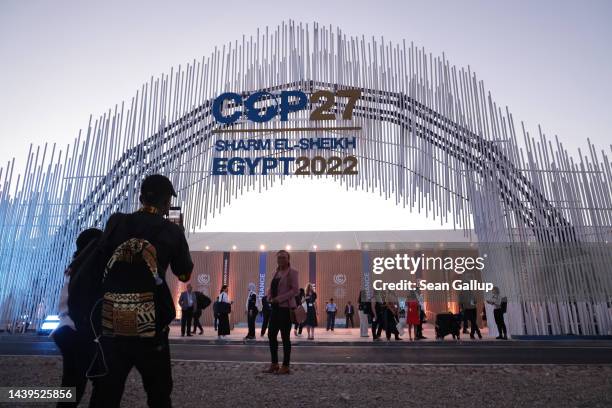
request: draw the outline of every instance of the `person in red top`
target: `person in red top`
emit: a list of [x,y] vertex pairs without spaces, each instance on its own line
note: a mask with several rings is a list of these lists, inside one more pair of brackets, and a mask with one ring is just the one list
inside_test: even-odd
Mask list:
[[[291,310],[297,306],[295,299],[299,292],[298,271],[290,267],[290,256],[288,252],[284,250],[277,251],[277,268],[268,290],[267,295],[272,307],[268,334],[271,357],[271,366],[265,373],[289,374],[289,368],[291,348],[290,336],[292,323],[291,318]],[[278,342],[277,337],[280,330],[283,347],[283,362],[282,367],[279,367],[278,360]]]
[[420,318],[419,305],[417,300],[413,293],[406,302],[406,310],[407,308],[406,317],[406,321],[408,328],[409,339],[412,340],[412,332],[413,326],[415,331],[415,338],[417,337],[416,328],[420,323]]

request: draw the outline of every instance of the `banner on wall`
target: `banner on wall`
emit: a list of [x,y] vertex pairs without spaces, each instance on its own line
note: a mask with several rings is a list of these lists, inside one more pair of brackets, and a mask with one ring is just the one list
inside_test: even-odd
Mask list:
[[229,274],[230,256],[230,252],[223,252],[223,266],[222,281],[222,285],[228,285],[229,287]]

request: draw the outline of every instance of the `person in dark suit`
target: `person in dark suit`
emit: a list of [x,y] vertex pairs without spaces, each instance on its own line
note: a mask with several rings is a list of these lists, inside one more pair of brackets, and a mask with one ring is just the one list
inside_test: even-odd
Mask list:
[[194,291],[193,293],[191,284],[187,284],[187,291],[181,293],[179,300],[179,304],[181,307],[182,312],[181,319],[181,336],[191,336],[191,327],[195,309],[197,308],[197,301],[196,296]]
[[347,304],[345,307],[345,312],[344,310],[345,316],[346,328],[350,327],[349,326],[349,320],[350,322],[351,328],[354,328],[354,322],[353,318],[354,314],[354,308],[350,301],[349,300]]
[[263,337],[265,334],[268,327],[271,310],[271,306],[268,300],[267,296],[263,296],[261,300],[262,300],[262,315],[263,319],[261,329],[261,335],[259,336]]
[[258,313],[257,302],[257,295],[255,292],[255,285],[251,283],[249,286],[249,292],[247,296],[246,311],[247,315],[248,327],[248,333],[245,339],[248,340],[253,340],[256,338],[255,333],[255,321]]
[[193,331],[190,333],[195,334],[197,328],[200,330],[199,335],[203,335],[203,328],[200,322],[200,319],[204,305],[204,299],[205,295],[201,292],[195,291],[196,302],[196,306],[193,313]]

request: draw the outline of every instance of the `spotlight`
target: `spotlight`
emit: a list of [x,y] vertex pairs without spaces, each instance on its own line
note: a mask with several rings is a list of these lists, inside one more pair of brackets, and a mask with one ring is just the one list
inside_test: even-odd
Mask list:
[[235,246],[234,244],[232,247],[232,250],[236,250],[237,248],[236,244]]
[[60,319],[58,315],[48,315],[44,320],[41,326],[38,331],[39,336],[40,335],[47,335],[51,333],[59,324]]
[[260,250],[263,251],[265,250],[265,245],[263,244],[262,243],[259,247]]
[[209,250],[211,248],[208,246],[209,245],[205,246],[205,250]]
[[336,249],[338,249],[338,250],[342,248],[341,245],[342,244],[336,244]]
[[286,245],[285,249],[287,250],[291,250],[291,245]]

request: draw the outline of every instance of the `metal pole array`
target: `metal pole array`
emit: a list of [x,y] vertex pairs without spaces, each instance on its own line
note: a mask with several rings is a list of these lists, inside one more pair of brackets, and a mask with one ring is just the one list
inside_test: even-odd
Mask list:
[[[213,54],[145,82],[132,99],[117,105],[89,123],[63,150],[54,144],[30,148],[25,168],[18,174],[13,160],[0,169],[0,317],[3,323],[13,324],[26,314],[36,324],[56,308],[65,266],[69,263],[77,234],[83,229],[94,226],[102,228],[109,215],[117,211],[130,212],[138,208],[138,187],[147,174],[167,174],[175,185],[188,232],[200,229],[234,199],[248,191],[264,191],[293,177],[277,173],[252,176],[211,176],[212,158],[220,156],[288,156],[311,155],[310,151],[216,152],[213,145],[218,138],[274,137],[281,128],[314,126],[309,117],[312,106],[294,114],[287,123],[274,120],[257,126],[271,131],[255,135],[214,133],[224,128],[211,115],[212,102],[221,92],[232,91],[246,95],[259,90],[276,91],[297,89],[309,93],[319,90],[362,89],[362,96],[355,106],[353,120],[336,119],[333,125],[362,127],[357,132],[331,131],[321,135],[297,131],[282,137],[356,136],[357,147],[344,150],[315,152],[324,157],[354,155],[359,159],[358,175],[308,177],[333,177],[347,190],[358,188],[374,192],[428,218],[450,223],[470,234],[474,233],[489,256],[483,279],[494,282],[510,300],[509,317],[511,334],[611,334],[612,275],[606,270],[612,262],[609,242],[612,237],[612,168],[608,156],[612,146],[600,151],[588,141],[587,151],[570,155],[559,140],[547,137],[539,128],[535,137],[522,127],[517,131],[511,112],[498,106],[472,71],[452,66],[444,55],[437,57],[405,41],[398,45],[381,39],[347,36],[338,28],[288,22],[214,49]],[[347,101],[337,97],[334,108],[341,113]],[[239,121],[231,129],[251,128],[254,124]],[[540,252],[525,249],[533,243]]]

